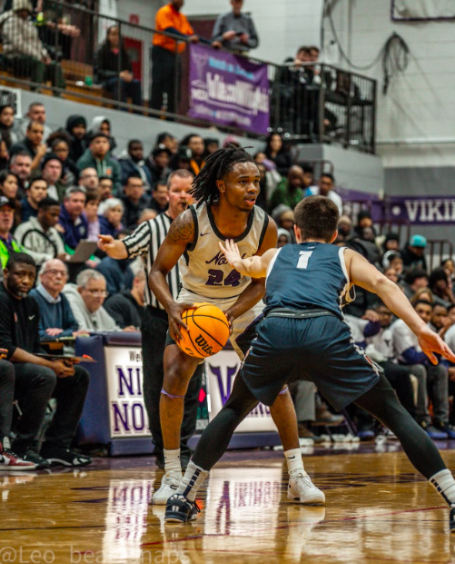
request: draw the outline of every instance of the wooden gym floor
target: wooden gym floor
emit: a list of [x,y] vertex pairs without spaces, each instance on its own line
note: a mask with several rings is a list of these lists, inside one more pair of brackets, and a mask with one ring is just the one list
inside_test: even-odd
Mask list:
[[[287,479],[281,453],[270,451],[240,451],[229,453],[213,471],[200,496],[202,511],[196,522],[186,525],[163,525],[164,507],[149,505],[151,494],[161,479],[162,471],[157,470],[152,457],[112,459],[96,459],[92,466],[84,470],[68,470],[15,475],[0,471],[0,563],[55,564],[101,563],[106,564],[223,564],[338,563],[382,563],[443,564],[455,561],[455,541],[448,533],[447,510],[442,500],[413,469],[397,446],[370,447],[361,446],[358,452],[339,450],[328,455],[321,448],[305,459],[305,466],[317,485],[326,492],[327,507],[306,507],[288,503],[286,496]],[[442,455],[450,467],[455,468],[455,450],[445,450]]]

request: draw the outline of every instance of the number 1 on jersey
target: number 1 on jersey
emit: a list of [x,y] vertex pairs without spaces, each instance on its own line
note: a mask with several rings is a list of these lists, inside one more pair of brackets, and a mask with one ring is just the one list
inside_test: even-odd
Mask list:
[[298,269],[307,269],[308,267],[309,260],[313,252],[314,251],[301,251],[300,254],[299,260],[297,266]]

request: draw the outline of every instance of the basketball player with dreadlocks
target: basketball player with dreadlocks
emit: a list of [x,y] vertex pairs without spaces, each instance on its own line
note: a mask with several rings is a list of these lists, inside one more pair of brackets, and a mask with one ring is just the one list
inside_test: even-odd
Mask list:
[[[172,224],[167,236],[159,250],[149,276],[150,288],[169,314],[169,336],[164,354],[164,380],[160,403],[160,418],[164,444],[165,472],[160,489],[153,494],[153,504],[164,504],[175,492],[182,477],[180,458],[180,429],[183,413],[183,403],[188,385],[200,361],[184,353],[176,344],[185,326],[181,316],[184,310],[196,303],[209,302],[218,306],[224,311],[231,325],[231,343],[241,359],[243,354],[235,339],[262,313],[263,305],[259,303],[265,292],[265,279],[246,277],[230,267],[218,244],[228,239],[235,240],[243,257],[260,256],[277,246],[277,227],[271,218],[255,205],[259,193],[260,173],[251,156],[242,149],[229,147],[215,152],[207,160],[205,166],[193,182],[192,194],[198,203],[181,214]],[[324,503],[324,493],[315,487],[304,470],[299,444],[296,415],[288,390],[285,386],[271,407],[271,413],[280,434],[290,475],[288,498],[304,503]],[[177,302],[173,299],[165,278],[178,261],[182,286]],[[233,394],[242,382],[235,379]]]

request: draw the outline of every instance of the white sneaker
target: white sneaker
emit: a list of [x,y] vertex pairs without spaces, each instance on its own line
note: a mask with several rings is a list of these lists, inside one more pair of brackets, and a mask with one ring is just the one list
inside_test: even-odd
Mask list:
[[290,477],[287,497],[291,500],[299,502],[303,504],[325,504],[325,494],[313,484],[308,474],[304,473],[304,474],[291,475]]
[[166,505],[167,501],[171,496],[175,494],[180,482],[182,478],[181,473],[175,472],[168,472],[163,476],[160,488],[152,494],[152,503],[159,505]]

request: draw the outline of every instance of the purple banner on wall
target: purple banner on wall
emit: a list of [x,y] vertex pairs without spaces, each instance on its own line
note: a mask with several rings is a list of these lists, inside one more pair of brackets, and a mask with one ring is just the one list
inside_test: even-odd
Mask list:
[[243,57],[220,51],[216,51],[203,45],[190,45],[190,108],[188,112],[190,116],[207,120],[222,125],[234,126],[258,134],[267,134],[269,125],[269,90],[267,68],[266,64],[257,64],[247,60]]
[[387,198],[385,207],[388,212],[388,219],[393,220],[408,220],[414,225],[448,225],[455,224],[455,197],[449,196],[435,196],[433,197],[391,197]]

